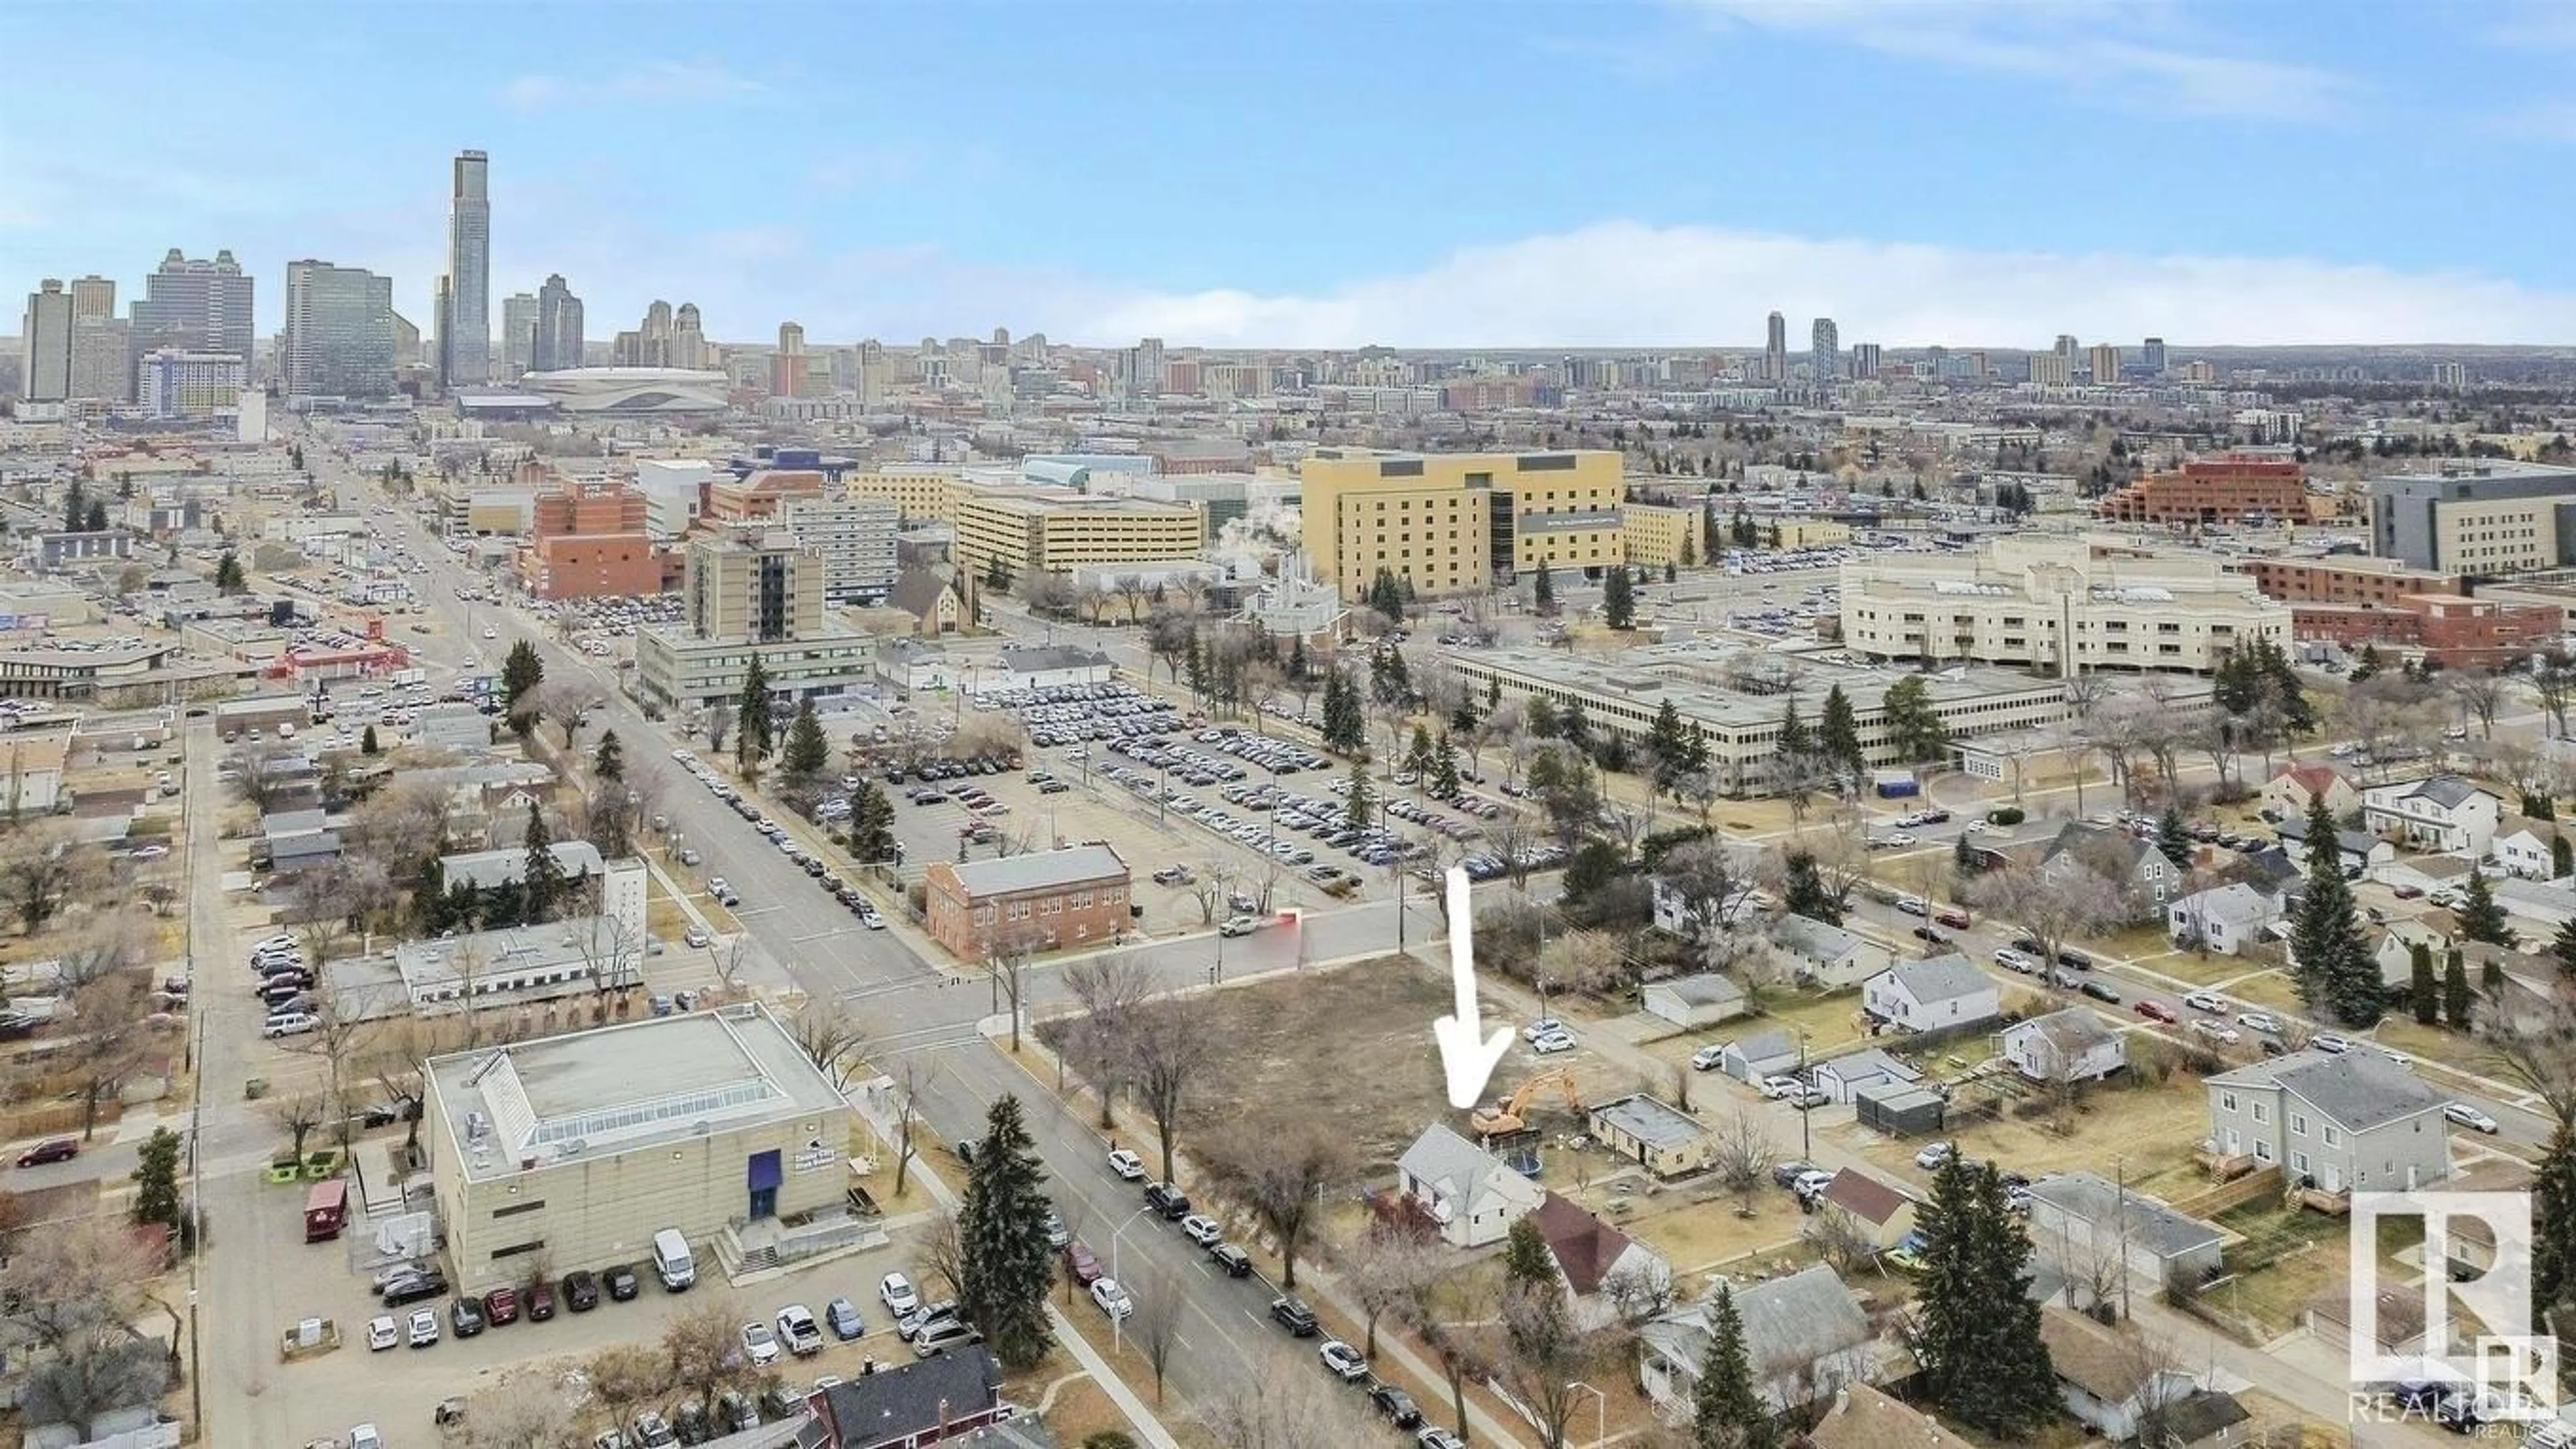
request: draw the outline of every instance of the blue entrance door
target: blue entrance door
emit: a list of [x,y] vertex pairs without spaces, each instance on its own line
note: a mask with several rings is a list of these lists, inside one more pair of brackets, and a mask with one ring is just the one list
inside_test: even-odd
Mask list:
[[782,1155],[780,1151],[772,1150],[753,1155],[748,1161],[748,1217],[754,1221],[776,1216],[777,1193],[782,1177]]

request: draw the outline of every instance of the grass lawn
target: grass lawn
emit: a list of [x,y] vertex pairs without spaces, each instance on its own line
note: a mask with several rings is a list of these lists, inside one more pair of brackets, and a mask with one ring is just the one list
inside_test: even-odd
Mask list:
[[1759,1016],[1737,1025],[1741,1034],[1773,1029],[1789,1031],[1793,1037],[1802,1029],[1808,1033],[1807,1042],[1811,1056],[1863,1038],[1858,992],[1848,991],[1830,995],[1817,995],[1784,990],[1770,993]]
[[2212,986],[2261,968],[2255,964],[2241,958],[2213,953],[2204,957],[2197,952],[2169,950],[2159,956],[2138,958],[2136,964],[2146,970],[2200,986]]
[[[1949,1136],[1972,1157],[1989,1160],[2036,1177],[2049,1172],[2080,1169],[2111,1176],[2113,1154],[2121,1155],[2127,1180],[2144,1191],[2159,1183],[2165,1195],[2201,1185],[2190,1156],[2207,1132],[2206,1096],[2197,1079],[2177,1074],[2160,1085],[2110,1085],[2089,1090],[2080,1101],[2071,1132],[2057,1132],[2042,1109],[2020,1117],[2009,1109],[1992,1119],[1980,1114],[1954,1114]],[[1856,1149],[1891,1176],[1927,1189],[1931,1175],[1914,1165],[1918,1142],[1881,1139],[1856,1127],[1845,1128]],[[1959,1097],[1960,1102],[1976,1099],[1972,1088]],[[2020,1101],[2038,1102],[2035,1094]]]
[[[1666,1198],[1629,1198],[1637,1210],[1623,1217],[1611,1214],[1593,1202],[1585,1201],[1628,1234],[1648,1244],[1681,1274],[1703,1273],[1754,1252],[1795,1243],[1806,1220],[1792,1195],[1764,1183],[1754,1193],[1752,1217],[1740,1217],[1732,1195],[1686,1202]],[[1795,1151],[1794,1141],[1783,1148],[1783,1157]]]
[[2228,1251],[2229,1267],[2238,1269],[2236,1276],[2212,1291],[2214,1306],[2247,1315],[2273,1335],[2294,1328],[2302,1311],[2319,1293],[2345,1277],[2348,1266],[2348,1221],[2322,1213],[2265,1202],[2218,1216],[2218,1224],[2244,1235],[2245,1241]]

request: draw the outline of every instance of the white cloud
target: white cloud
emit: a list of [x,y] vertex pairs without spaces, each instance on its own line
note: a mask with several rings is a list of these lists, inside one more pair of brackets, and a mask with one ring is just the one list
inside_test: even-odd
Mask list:
[[2315,67],[2250,57],[2251,44],[2196,33],[2178,6],[2060,5],[2047,0],[1679,0],[1684,9],[1725,25],[1837,41],[1893,56],[2057,85],[2081,100],[2170,113],[2304,120],[2329,119],[2345,111],[2356,89],[2349,79]]
[[1750,346],[1768,309],[1783,310],[1800,338],[1812,316],[1835,316],[1845,339],[1894,345],[2045,346],[2054,334],[2241,344],[2552,343],[2576,333],[2576,295],[2470,273],[2420,273],[2302,258],[1981,252],[1907,243],[1803,238],[1697,227],[1608,222],[1566,233],[1459,251],[1417,272],[1363,279],[1314,293],[1269,295],[1241,290],[1132,295],[1022,323],[1071,339],[1116,343],[1145,335],[1210,346],[1345,347],[1377,343],[1417,346]]
[[717,63],[656,61],[604,76],[572,77],[540,74],[522,75],[504,84],[499,95],[504,104],[518,110],[529,111],[568,106],[592,106],[626,102],[679,103],[751,99],[768,93],[768,86]]

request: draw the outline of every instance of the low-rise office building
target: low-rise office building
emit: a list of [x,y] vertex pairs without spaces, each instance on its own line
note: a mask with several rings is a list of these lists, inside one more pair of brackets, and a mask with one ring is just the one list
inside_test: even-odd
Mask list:
[[2267,597],[2295,604],[2392,607],[2409,595],[2466,593],[2461,575],[2413,569],[2397,560],[2354,555],[2333,555],[2321,557],[2257,557],[2234,560],[2228,567],[2251,578]]
[[1112,939],[1130,923],[1130,873],[1124,860],[1107,844],[1090,844],[983,861],[933,863],[928,869],[926,915],[929,934],[961,960],[975,963],[997,949],[1044,950]]
[[659,1231],[676,1230],[703,1253],[736,1227],[833,1211],[844,1202],[850,1113],[838,1090],[765,1007],[745,1005],[643,1020],[512,1045],[435,1057],[426,1062],[424,1139],[456,1285],[469,1293],[523,1281],[539,1268],[552,1275],[642,1261]]
[[872,499],[893,502],[905,523],[951,521],[953,493],[960,475],[957,469],[932,465],[906,465],[886,464],[869,471],[849,473],[845,481],[845,496],[854,499]]
[[1421,454],[1319,447],[1300,465],[1304,548],[1316,576],[1352,600],[1363,596],[1381,571],[1392,573],[1425,597],[1481,591],[1542,567],[1591,576],[1623,560],[1622,525],[1625,486],[1620,454],[1604,450],[1514,453]]
[[956,558],[980,578],[997,562],[1015,583],[1041,573],[1070,573],[1081,564],[1116,565],[1192,559],[1201,551],[1204,528],[1197,505],[1132,497],[1088,494],[1053,488],[961,486],[952,500]]
[[790,499],[780,514],[786,530],[799,546],[823,560],[823,595],[829,603],[880,603],[890,594],[897,576],[896,537],[901,523],[896,505],[882,499]]
[[1633,566],[1657,569],[1697,562],[1704,516],[1700,508],[1651,505],[1629,502],[1622,507],[1622,544],[1625,560]]
[[2117,522],[2192,526],[2257,522],[2307,522],[2311,514],[2303,466],[2297,462],[2232,456],[2188,461],[2175,471],[2143,476],[2099,500],[2095,509],[2101,517]]
[[2424,471],[2374,479],[2368,483],[2372,553],[2418,569],[2486,577],[2576,564],[2576,469],[2496,460],[2443,461]]
[[1944,554],[1873,554],[1841,564],[1841,630],[1845,646],[1872,659],[2022,666],[2062,676],[2098,669],[2210,672],[2229,649],[2264,637],[2287,648],[2292,622],[2288,607],[2264,596],[2249,577],[2225,571],[2216,559],[2119,549],[2076,540],[2007,537],[1990,540],[1971,558]]
[[780,699],[829,698],[864,689],[872,673],[873,636],[855,631],[825,629],[806,636],[766,641],[698,637],[682,626],[644,626],[636,635],[636,666],[631,675],[633,692],[643,701],[673,713],[692,707],[731,709],[738,700],[754,657],[760,660],[773,696]]

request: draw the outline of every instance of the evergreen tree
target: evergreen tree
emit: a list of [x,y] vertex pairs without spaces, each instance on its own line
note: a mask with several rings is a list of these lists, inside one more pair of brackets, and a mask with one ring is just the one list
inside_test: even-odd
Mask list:
[[2464,887],[2464,900],[2457,914],[2462,936],[2470,941],[2511,947],[2516,944],[2516,936],[2507,923],[2506,913],[2494,898],[2490,884],[2483,871],[2473,870]]
[[1776,752],[1780,757],[1789,758],[1807,754],[1813,749],[1813,742],[1808,730],[1799,718],[1795,697],[1791,695],[1786,704],[1783,719],[1776,742]]
[[1555,593],[1549,566],[1542,561],[1536,573],[1533,594],[1535,611],[1544,616],[1553,616],[1556,606]]
[[2374,644],[2366,643],[2347,676],[2350,683],[2357,684],[2364,682],[2377,674],[2383,668],[2383,662]]
[[890,801],[874,781],[864,781],[851,797],[850,846],[853,855],[861,862],[890,862],[895,859],[896,849],[893,832],[894,811]]
[[1840,926],[1843,916],[1843,900],[1824,880],[1815,857],[1810,851],[1794,850],[1785,857],[1784,907],[1789,913]]
[[2556,960],[2562,976],[2576,981],[2576,919],[2572,919],[2562,925],[2553,940],[2550,952]]
[[137,1188],[131,1210],[131,1220],[138,1225],[159,1225],[170,1230],[175,1241],[182,1237],[183,1218],[178,1179],[183,1143],[179,1134],[167,1126],[157,1127],[138,1151],[138,1164],[130,1175]]
[[1580,699],[1569,700],[1558,716],[1557,736],[1581,751],[1589,751],[1591,744],[1590,726]]
[[773,737],[769,699],[769,676],[761,659],[756,654],[749,664],[737,703],[734,744],[737,766],[748,776],[772,753]]
[[1680,770],[1686,747],[1685,726],[1671,697],[1661,700],[1648,732],[1647,744],[1660,761],[1669,762],[1674,770]]
[[2554,835],[2551,841],[2552,865],[2552,879],[2563,879],[2576,872],[2576,849],[2565,834]]
[[2312,800],[2307,821],[2308,867],[2306,892],[2293,918],[2291,948],[2295,963],[2295,981],[2302,1003],[2311,1010],[2329,1010],[2347,1025],[2363,1028],[2376,1024],[2384,1008],[2382,980],[2361,930],[2352,895],[2343,873],[2335,824],[2322,794]]
[[1293,640],[1285,668],[1285,676],[1290,683],[1299,683],[1311,677],[1311,666],[1304,637],[1300,635]]
[[1937,760],[1945,753],[1949,740],[1948,730],[1931,701],[1927,684],[1920,674],[1909,674],[1889,687],[1883,697],[1882,706],[1884,721],[1903,758],[1912,764]]
[[[2434,1026],[2439,1024],[2441,1011],[2440,988],[2429,945],[2418,941],[2410,949],[2410,975],[2409,996],[2413,1017],[2421,1025]],[[2576,927],[2576,921],[2571,921],[2571,927]]]
[[220,593],[228,595],[242,592],[246,587],[245,571],[237,554],[227,549],[219,558],[214,577],[214,583]]
[[103,532],[111,527],[105,500],[92,499],[88,504],[83,520],[84,531]]
[[1505,1290],[1520,1289],[1555,1290],[1558,1281],[1554,1259],[1534,1218],[1525,1214],[1514,1221],[1508,1231],[1502,1263]]
[[[522,639],[513,643],[505,658],[499,679],[502,708],[513,716],[514,726],[521,711],[518,706],[544,682],[544,664],[531,642]],[[527,730],[519,729],[523,737]]]
[[1729,1290],[1722,1286],[1710,1306],[1709,1341],[1702,1358],[1693,1396],[1692,1449],[1775,1449],[1783,1442],[1779,1430],[1754,1386],[1741,1320]]
[[2177,868],[2187,867],[2191,857],[2193,843],[2178,807],[2169,804],[2160,819],[2158,829],[2157,850]]
[[1624,631],[1632,627],[1635,605],[1633,581],[1625,565],[1611,567],[1605,580],[1602,605],[1605,622],[1611,629]]
[[624,758],[623,745],[615,731],[611,729],[604,731],[595,751],[593,763],[594,776],[603,781],[619,781],[623,780]]
[[1349,787],[1344,797],[1344,809],[1354,829],[1365,829],[1372,823],[1370,817],[1375,805],[1370,789],[1365,762],[1354,762],[1349,779]]
[[562,865],[553,854],[551,832],[537,803],[530,801],[523,838],[525,852],[520,893],[523,918],[528,924],[541,924],[552,920],[562,901],[567,882]]
[[369,723],[362,733],[360,745],[362,755],[373,756],[380,752],[380,744],[376,727],[373,723]]
[[2445,966],[2442,987],[2442,1007],[2445,1024],[2455,1031],[2467,1032],[2470,1028],[2472,1017],[2472,999],[2470,985],[2461,954],[2455,950],[2449,953]]
[[798,786],[809,784],[823,773],[830,761],[830,746],[821,726],[813,701],[810,697],[800,701],[789,727],[782,755],[782,769],[787,779]]
[[65,499],[64,532],[83,532],[87,505],[85,483],[76,477],[69,484]]
[[[1664,581],[1668,584],[1676,583],[1678,579],[1678,564],[1674,561],[1668,560],[1664,567]],[[1689,551],[1689,545],[1686,538],[1682,546],[1682,553],[1687,555]]]
[[1209,672],[1207,656],[1197,632],[1194,628],[1188,638],[1185,660],[1186,677],[1195,701],[1204,704],[1209,681]]
[[1864,768],[1865,760],[1858,735],[1856,713],[1841,685],[1837,682],[1829,688],[1822,705],[1818,736],[1818,747],[1846,774],[1856,776]]
[[[2531,1262],[2531,1305],[2535,1321],[2528,1331],[2547,1332],[2549,1314],[2563,1311],[2576,1297],[2576,1129],[2563,1119],[2555,1127],[2536,1170],[2531,1188],[2534,1237]],[[2498,1332],[2527,1331],[2518,1325]]]
[[2007,1210],[2001,1179],[1992,1163],[1972,1164],[1956,1154],[1935,1174],[1930,1201],[1917,1213],[1924,1265],[1917,1300],[1919,1331],[1916,1349],[1931,1399],[1963,1423],[2001,1440],[2025,1439],[2058,1409],[2057,1389],[2047,1349],[2040,1336],[2039,1305],[2028,1295],[2031,1246],[2018,1220]]
[[1455,797],[1460,790],[1461,782],[1456,753],[1449,734],[1444,731],[1439,738],[1433,759],[1431,776],[1432,790],[1437,798],[1447,799]]
[[1399,707],[1408,703],[1413,695],[1406,658],[1400,648],[1388,644],[1373,651],[1370,662],[1370,686],[1373,697],[1382,706]]
[[1545,697],[1534,695],[1527,700],[1524,709],[1524,716],[1528,733],[1537,740],[1557,737],[1559,730],[1559,718],[1553,703]]
[[1403,760],[1403,769],[1413,774],[1418,787],[1428,785],[1433,759],[1433,746],[1427,726],[1417,722]]
[[1045,1300],[1053,1276],[1047,1224],[1052,1208],[1043,1190],[1044,1177],[1017,1096],[1006,1094],[994,1102],[987,1115],[987,1131],[974,1154],[958,1215],[961,1279],[957,1286],[961,1317],[979,1326],[996,1357],[1008,1368],[1025,1369],[1044,1355],[1050,1339]]
[[1323,738],[1328,747],[1347,755],[1356,755],[1361,750],[1365,735],[1365,715],[1358,694],[1358,687],[1345,670],[1335,665],[1328,670],[1323,701]]

